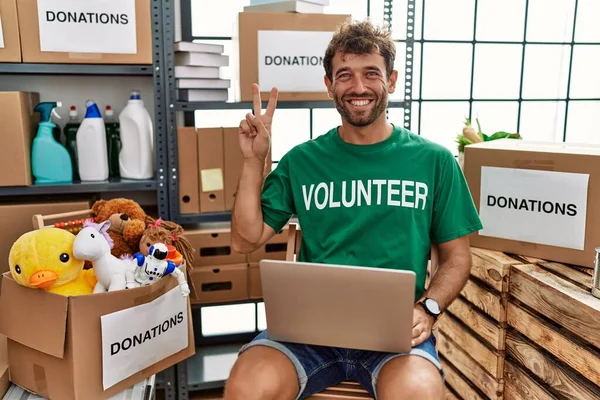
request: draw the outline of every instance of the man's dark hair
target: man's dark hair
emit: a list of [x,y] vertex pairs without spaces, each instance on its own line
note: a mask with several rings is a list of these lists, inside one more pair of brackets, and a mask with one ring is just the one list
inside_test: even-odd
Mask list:
[[342,24],[335,32],[328,46],[323,60],[325,72],[330,81],[333,81],[332,61],[336,53],[340,52],[342,56],[349,54],[363,55],[378,51],[385,61],[387,77],[389,77],[393,70],[396,53],[396,47],[389,31],[373,24],[369,20],[363,21],[348,21]]

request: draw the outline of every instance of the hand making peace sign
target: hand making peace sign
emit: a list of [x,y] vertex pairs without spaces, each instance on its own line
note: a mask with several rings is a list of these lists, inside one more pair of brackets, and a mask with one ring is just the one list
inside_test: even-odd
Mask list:
[[278,92],[277,88],[272,88],[265,113],[262,113],[262,104],[259,86],[253,83],[253,105],[254,115],[250,113],[246,115],[246,118],[241,121],[239,127],[239,141],[242,154],[246,161],[255,160],[264,163],[270,150],[271,144],[271,129],[273,117],[276,108]]

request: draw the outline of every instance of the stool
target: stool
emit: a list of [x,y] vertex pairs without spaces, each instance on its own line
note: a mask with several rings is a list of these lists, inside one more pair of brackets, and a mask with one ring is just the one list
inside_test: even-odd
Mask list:
[[327,389],[308,398],[308,400],[323,400],[325,399],[330,400],[334,399],[343,400],[374,400],[357,382],[350,381],[346,381],[334,386],[330,387]]

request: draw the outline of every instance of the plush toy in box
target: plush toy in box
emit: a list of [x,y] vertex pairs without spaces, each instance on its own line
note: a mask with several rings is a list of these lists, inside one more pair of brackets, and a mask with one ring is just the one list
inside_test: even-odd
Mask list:
[[109,200],[100,200],[94,203],[92,207],[92,212],[95,223],[101,223],[106,221],[110,221],[110,227],[108,232],[114,244],[110,252],[116,257],[131,258],[139,249],[140,241],[146,229],[148,223],[152,222],[152,218],[148,216],[141,206],[133,200],[124,198],[116,198]]
[[111,254],[112,239],[108,234],[111,224],[109,220],[97,224],[90,220],[84,224],[84,228],[77,234],[73,246],[73,253],[78,259],[91,261],[98,281],[93,293],[98,293],[129,289],[149,285],[168,275],[172,275],[177,279],[183,297],[189,295],[190,290],[183,273],[174,262],[167,259],[169,252],[167,246],[161,242],[152,246],[149,254],[145,256],[137,252],[132,260],[118,258]]
[[[9,258],[11,274],[18,283],[26,287],[45,290],[65,295],[89,294],[96,291],[117,290],[125,289],[126,272],[137,271],[136,282],[127,283],[147,285],[153,279],[143,279],[151,263],[153,271],[151,276],[161,269],[161,276],[174,274],[178,280],[184,296],[190,293],[186,283],[179,270],[172,268],[181,266],[184,262],[189,267],[193,263],[194,249],[183,234],[183,229],[179,224],[149,217],[138,203],[130,199],[118,198],[110,200],[99,200],[92,206],[92,218],[79,221],[83,228],[76,234],[68,229],[61,229],[69,223],[56,223],[54,227],[31,231],[21,236],[13,245]],[[82,240],[88,236],[96,239],[91,242]],[[113,283],[111,278],[115,274],[119,276]],[[90,246],[94,242],[103,246]],[[154,248],[153,254],[148,253]],[[107,271],[112,271],[106,276]]]
[[141,238],[139,245],[139,252],[148,257],[148,251],[154,244],[163,243],[169,247],[171,251],[170,259],[174,261],[176,265],[180,265],[185,260],[187,267],[193,265],[194,249],[190,243],[184,235],[184,229],[179,225],[173,222],[163,220],[159,217],[156,221],[149,223]]
[[12,277],[18,283],[26,287],[43,290],[68,296],[91,294],[97,281],[93,269],[83,270],[84,261],[73,257],[73,246],[76,236],[72,233],[63,229],[51,227],[28,232],[20,236],[10,249],[9,256],[9,266]]

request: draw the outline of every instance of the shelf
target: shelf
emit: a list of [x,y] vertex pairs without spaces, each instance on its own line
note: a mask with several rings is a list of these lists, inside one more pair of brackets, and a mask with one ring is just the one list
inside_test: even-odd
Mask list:
[[156,190],[158,183],[154,180],[128,180],[119,178],[101,182],[75,182],[71,184],[45,184],[25,186],[0,187],[0,196],[14,196],[37,195],[72,194],[117,192],[130,191]]
[[[197,302],[191,301],[190,304],[192,310],[198,310],[204,308],[218,307],[226,305],[231,306],[235,305],[254,304],[262,303],[264,299],[260,298],[247,298],[249,299],[238,300],[234,300],[207,302]],[[252,334],[258,334],[258,332]]]
[[[200,214],[182,214],[177,217],[172,220],[179,224],[197,224],[208,223],[231,222],[231,212],[227,211],[227,212],[202,213]],[[299,224],[298,220],[296,216],[295,216],[290,219],[289,223]]]
[[181,224],[200,224],[204,223],[227,222],[231,222],[231,212],[216,212],[214,213],[188,214],[182,214],[174,218],[174,222]]
[[[131,400],[147,400],[155,398],[154,393],[155,393],[156,385],[155,375],[152,376],[145,379],[118,393],[110,398],[112,399]],[[37,400],[42,398],[15,384],[11,383],[6,393],[3,397],[4,400]]]
[[245,344],[242,343],[197,347],[195,355],[186,360],[187,374],[187,386],[188,391],[193,391],[211,389],[223,387],[237,358],[239,349]]
[[[252,102],[214,102],[210,101],[206,102],[182,102],[180,101],[175,103],[175,109],[178,111],[213,110],[220,109],[246,109],[251,110],[253,107]],[[277,108],[282,109],[313,108],[321,109],[326,108],[335,108],[335,104],[331,101],[278,101]],[[388,101],[388,108],[402,108],[405,106],[405,102],[401,101]],[[266,108],[267,102],[263,102],[263,108]]]
[[153,76],[153,70],[151,65],[129,65],[95,64],[44,64],[22,63],[0,63],[0,74],[34,74],[75,75],[118,75],[141,76]]

